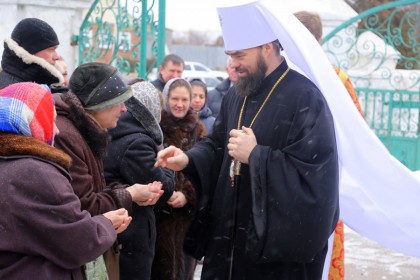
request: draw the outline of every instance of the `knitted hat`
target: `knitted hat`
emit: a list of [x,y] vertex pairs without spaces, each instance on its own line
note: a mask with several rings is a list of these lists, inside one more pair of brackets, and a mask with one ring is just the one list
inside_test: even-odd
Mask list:
[[169,100],[168,101],[169,96],[169,92],[172,90],[174,82],[175,82],[179,80],[181,82],[177,82],[176,84],[183,83],[181,84],[189,89],[190,97],[190,102],[192,98],[192,91],[190,83],[186,80],[182,78],[173,78],[166,83],[164,88],[162,92],[164,98],[165,106],[164,108],[166,112],[170,113]]
[[93,62],[95,63],[89,63],[83,64],[76,68],[70,78],[69,84],[69,88],[79,99],[86,110],[96,111],[100,111],[120,103],[124,102],[130,98],[133,94],[131,88],[126,85],[126,84],[118,73],[116,68],[106,64]]
[[35,18],[27,18],[20,21],[15,27],[11,34],[11,38],[19,44],[23,48],[31,54],[34,54],[45,49],[55,46],[59,45],[59,41],[56,33],[51,26],[47,23],[39,19]]
[[33,137],[48,144],[52,144],[53,137],[54,117],[54,105],[52,95],[49,91],[47,86],[42,86],[35,83],[24,82],[13,84],[1,90],[0,91],[0,131],[29,136]]
[[151,83],[146,81],[141,81],[143,82],[138,82],[132,85],[131,87],[133,91],[133,97],[142,103],[156,120],[159,123],[161,119],[161,106],[160,102],[159,93],[157,89]]

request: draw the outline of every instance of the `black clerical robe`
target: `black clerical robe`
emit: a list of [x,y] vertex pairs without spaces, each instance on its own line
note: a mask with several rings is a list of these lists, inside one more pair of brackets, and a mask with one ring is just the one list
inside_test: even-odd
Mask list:
[[[249,164],[242,164],[239,186],[231,187],[229,169],[232,159],[229,155],[227,147],[230,130],[236,129],[240,111],[244,98],[235,93],[235,89],[231,89],[224,99],[211,136],[197,144],[187,153],[190,161],[184,172],[197,181],[201,192],[207,192],[210,186],[213,192],[210,214],[206,221],[209,225],[202,279],[228,279],[230,262],[228,257],[233,245],[233,279],[320,279],[327,250],[327,241],[334,229],[338,218],[338,183],[339,173],[338,160],[332,115],[322,94],[312,82],[297,72],[290,70],[274,91],[252,126],[258,144],[253,150],[249,158]],[[245,107],[242,126],[248,126],[276,81],[288,67],[285,60],[279,67],[264,79],[259,91],[253,95],[249,96]],[[212,175],[211,170],[216,166],[219,176]],[[237,209],[236,223],[234,219],[234,205]],[[239,190],[236,206],[233,199]],[[217,153],[221,153],[221,157],[216,157]],[[211,187],[208,182],[215,182]]]

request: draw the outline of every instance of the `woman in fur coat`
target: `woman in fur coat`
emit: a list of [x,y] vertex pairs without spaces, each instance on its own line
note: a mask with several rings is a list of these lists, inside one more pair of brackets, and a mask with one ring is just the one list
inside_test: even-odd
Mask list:
[[118,233],[124,230],[131,220],[124,208],[93,217],[86,211],[81,210],[80,201],[74,193],[70,182],[71,178],[68,170],[72,159],[64,152],[52,146],[55,137],[59,132],[55,124],[55,112],[51,93],[43,87],[35,83],[24,82],[14,84],[0,90],[0,177],[2,181],[0,187],[2,195],[0,201],[0,279],[71,279],[80,280],[85,279],[81,266],[98,257],[112,245]]
[[[194,187],[188,179],[180,172],[176,172],[175,179],[175,191],[165,206],[155,208],[156,212],[157,235],[156,250],[152,270],[152,279],[159,280],[189,280],[193,278],[196,262],[193,258],[184,254],[183,247],[184,238],[192,218],[192,214],[196,201],[196,193]],[[190,108],[192,97],[192,92],[190,84],[185,80],[181,78],[174,78],[167,82],[162,93],[165,101],[165,106],[162,112],[161,125],[164,137],[164,147],[172,145],[177,147],[185,151],[189,150],[199,139],[205,136],[205,130],[204,126],[198,119],[196,114],[192,112]]]

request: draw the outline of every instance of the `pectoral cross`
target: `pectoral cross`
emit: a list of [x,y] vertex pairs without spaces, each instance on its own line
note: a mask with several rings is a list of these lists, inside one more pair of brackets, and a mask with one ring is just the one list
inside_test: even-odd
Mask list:
[[232,160],[230,167],[230,173],[231,183],[231,187],[234,187],[235,176],[241,175],[240,174],[241,162],[240,162],[237,160]]

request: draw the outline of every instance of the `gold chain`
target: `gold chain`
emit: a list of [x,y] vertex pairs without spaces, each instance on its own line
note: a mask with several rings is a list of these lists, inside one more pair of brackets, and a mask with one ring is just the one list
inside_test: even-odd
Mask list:
[[[286,70],[279,78],[273,86],[257,112],[253,118],[249,126],[250,129],[261,111],[272,94],[277,85],[281,82],[284,77],[286,76],[290,69],[290,67],[289,66]],[[241,163],[237,160],[232,160],[232,162],[230,168],[231,185],[233,188],[234,184],[234,177],[240,175],[240,173]],[[241,126],[242,119],[244,112],[245,105],[247,100],[247,97],[245,97],[244,101],[241,108],[237,126],[237,129],[240,130]]]
[[[290,69],[290,67],[289,66],[286,70],[279,78],[276,82],[271,89],[269,93],[262,104],[254,117],[251,122],[249,126],[250,129],[261,111],[272,94],[277,85],[281,82],[284,77],[286,76]],[[237,126],[237,129],[240,130],[240,128],[244,111],[244,108],[247,100],[247,96],[246,96],[243,103],[241,108]]]

